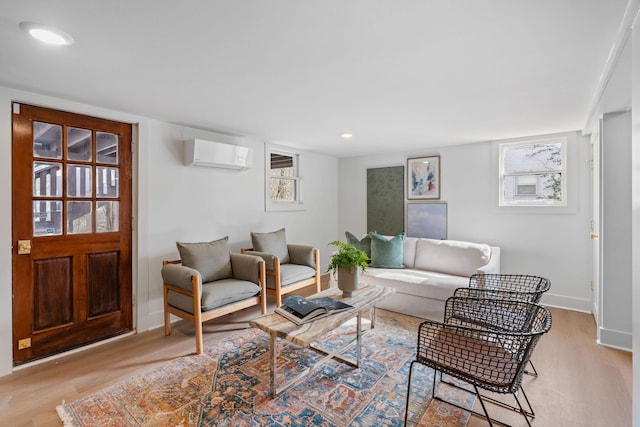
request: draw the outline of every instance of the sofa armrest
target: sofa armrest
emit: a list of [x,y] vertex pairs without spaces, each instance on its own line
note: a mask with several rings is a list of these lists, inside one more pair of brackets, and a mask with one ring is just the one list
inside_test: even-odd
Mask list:
[[496,246],[491,246],[491,255],[488,263],[481,267],[476,270],[478,274],[500,274],[500,248]]
[[291,244],[286,245],[289,253],[290,263],[295,264],[308,266],[315,269],[316,267],[315,256],[315,252],[317,249],[312,246],[307,245]]
[[242,253],[247,255],[251,255],[261,257],[265,262],[265,267],[267,271],[274,271],[277,263],[279,265],[280,261],[278,257],[274,255],[269,253],[256,251],[249,249],[243,249]]
[[199,277],[197,283],[201,283],[200,273],[195,269],[178,264],[168,264],[162,267],[161,273],[164,283],[183,289],[189,292],[193,292],[193,281],[192,277],[195,275]]
[[232,275],[234,279],[249,281],[261,286],[260,279],[261,281],[260,272],[260,263],[264,262],[260,256],[252,255],[246,253],[242,254],[236,253],[230,253],[231,264],[232,268]]

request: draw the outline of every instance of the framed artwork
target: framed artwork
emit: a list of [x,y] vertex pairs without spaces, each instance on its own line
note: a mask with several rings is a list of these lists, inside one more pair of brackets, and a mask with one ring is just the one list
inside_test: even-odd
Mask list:
[[407,203],[407,237],[419,237],[443,240],[447,239],[447,202],[425,202],[421,203]]
[[420,157],[407,159],[407,168],[406,172],[407,184],[407,200],[425,200],[432,199],[436,200],[440,199],[440,155]]

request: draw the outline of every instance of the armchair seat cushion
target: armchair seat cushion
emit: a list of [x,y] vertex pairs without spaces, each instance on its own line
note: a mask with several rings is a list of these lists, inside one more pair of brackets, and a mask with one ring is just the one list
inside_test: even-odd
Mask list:
[[[244,300],[253,296],[259,295],[261,291],[260,287],[254,283],[249,281],[233,279],[222,279],[214,282],[204,283],[202,286],[202,291],[201,304],[203,313],[235,302]],[[168,295],[168,303],[172,306],[193,314],[193,301],[190,297],[170,291]]]
[[[280,264],[281,286],[285,287],[291,284],[296,283],[302,280],[312,278],[316,275],[316,269],[304,265],[292,264]],[[276,289],[275,284],[275,277],[269,275],[267,278],[267,289]]]

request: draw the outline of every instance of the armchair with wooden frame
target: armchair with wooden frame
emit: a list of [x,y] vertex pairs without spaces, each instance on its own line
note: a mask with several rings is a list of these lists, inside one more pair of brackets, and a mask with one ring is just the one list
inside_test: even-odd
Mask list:
[[266,275],[266,294],[276,297],[276,307],[280,307],[282,303],[282,298],[284,294],[290,293],[311,285],[315,285],[315,292],[320,292],[321,288],[320,275],[320,257],[318,249],[308,245],[286,243],[285,228],[276,231],[267,233],[251,233],[252,248],[246,248],[241,250],[243,254],[249,254],[259,256],[265,261]]
[[163,282],[165,335],[170,335],[171,331],[170,314],[175,315],[195,324],[196,354],[201,354],[203,350],[203,331],[202,324],[207,321],[248,307],[260,305],[262,314],[266,314],[266,286],[265,263],[260,257],[229,252],[226,237],[217,241],[196,243],[177,243],[182,260],[163,261],[162,274]]

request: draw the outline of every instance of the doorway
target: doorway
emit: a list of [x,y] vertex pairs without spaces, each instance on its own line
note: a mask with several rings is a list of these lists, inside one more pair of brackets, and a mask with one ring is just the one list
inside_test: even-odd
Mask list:
[[18,103],[14,103],[12,119],[12,280],[13,294],[13,361],[17,365],[127,332],[132,331],[132,195],[131,124],[118,122]]

